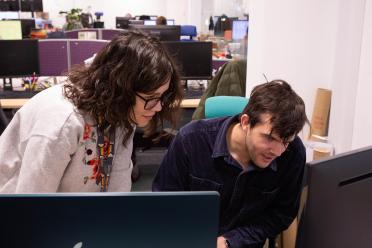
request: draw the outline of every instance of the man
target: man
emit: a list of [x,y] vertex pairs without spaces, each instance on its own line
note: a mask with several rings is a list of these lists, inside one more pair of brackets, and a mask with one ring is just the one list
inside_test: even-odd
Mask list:
[[267,237],[274,237],[290,225],[298,211],[301,185],[306,158],[304,146],[300,139],[296,136],[308,120],[306,116],[304,102],[291,88],[289,84],[281,80],[275,80],[255,87],[251,93],[249,102],[241,114],[237,116],[196,121],[192,122],[181,129],[170,146],[153,183],[153,191],[218,191],[220,195],[220,215],[219,236],[217,240],[217,248],[262,247]]

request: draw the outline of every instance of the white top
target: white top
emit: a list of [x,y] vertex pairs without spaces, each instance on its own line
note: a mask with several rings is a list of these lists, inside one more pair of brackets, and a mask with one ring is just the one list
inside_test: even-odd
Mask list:
[[[97,170],[96,156],[97,152],[96,146],[97,134],[92,118],[79,113],[71,102],[64,98],[61,84],[43,91],[32,98],[16,113],[7,128],[0,137],[0,193],[27,193],[50,192],[96,192],[100,190],[100,185],[96,183],[95,174]],[[117,127],[115,141],[115,152],[108,191],[131,191],[131,175],[132,167],[131,156],[133,144],[133,133],[128,141],[126,147],[122,146],[123,129]]]

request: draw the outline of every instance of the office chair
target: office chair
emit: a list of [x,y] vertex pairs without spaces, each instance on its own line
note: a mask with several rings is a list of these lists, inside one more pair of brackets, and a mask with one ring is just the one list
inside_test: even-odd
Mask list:
[[227,116],[232,116],[241,113],[248,102],[248,98],[243,97],[239,96],[213,96],[215,97],[210,97],[206,99],[205,106],[205,118],[213,118]]
[[205,118],[205,101],[209,98],[215,96],[245,96],[246,88],[246,72],[247,64],[246,60],[232,60],[225,64],[220,69],[210,82],[209,81],[208,87],[201,98],[198,106],[195,110],[192,117],[193,120]]
[[192,40],[194,39],[192,38],[197,36],[197,31],[196,26],[190,25],[181,25],[181,36],[189,36],[189,39],[180,39],[183,41],[187,41]]

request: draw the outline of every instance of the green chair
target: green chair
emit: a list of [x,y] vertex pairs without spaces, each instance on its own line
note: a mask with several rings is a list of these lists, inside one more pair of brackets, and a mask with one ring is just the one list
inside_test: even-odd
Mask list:
[[239,96],[213,96],[215,97],[210,97],[206,99],[205,104],[205,118],[213,118],[227,116],[232,116],[241,113],[247,104],[248,102],[248,98]]

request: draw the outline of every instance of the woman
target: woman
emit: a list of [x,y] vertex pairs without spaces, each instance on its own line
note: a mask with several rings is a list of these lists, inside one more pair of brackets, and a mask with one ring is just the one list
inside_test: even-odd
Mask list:
[[98,53],[89,67],[74,68],[69,74],[69,81],[62,85],[58,85],[44,91],[29,100],[16,114],[0,138],[0,193],[65,192],[130,191],[132,165],[131,158],[133,134],[136,126],[143,127],[150,134],[155,132],[166,120],[175,125],[175,115],[181,101],[181,93],[178,74],[171,58],[158,40],[133,30],[115,38]]

